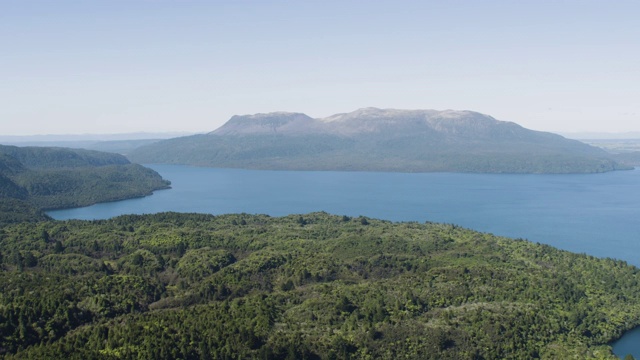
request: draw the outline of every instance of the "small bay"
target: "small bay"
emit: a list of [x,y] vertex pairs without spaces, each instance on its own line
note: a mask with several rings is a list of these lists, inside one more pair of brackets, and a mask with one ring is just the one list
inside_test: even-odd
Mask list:
[[[452,223],[476,230],[516,238],[522,238],[578,253],[615,258],[640,267],[640,169],[596,174],[543,175],[519,174],[404,173],[277,171],[204,168],[174,165],[147,165],[172,182],[172,189],[157,191],[152,196],[71,209],[48,211],[54,219],[104,219],[124,214],[142,214],[169,211],[219,214],[230,213],[257,213],[275,216],[322,211],[340,215],[365,216],[395,221],[426,221]],[[640,348],[627,345],[640,343],[640,330],[628,332],[613,348],[620,357],[630,353],[640,359]]]

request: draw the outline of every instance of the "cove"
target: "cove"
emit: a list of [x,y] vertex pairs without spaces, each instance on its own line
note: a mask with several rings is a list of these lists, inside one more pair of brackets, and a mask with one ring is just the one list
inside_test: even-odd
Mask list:
[[611,345],[615,354],[622,359],[629,354],[633,355],[635,359],[640,359],[640,327],[639,327],[627,332],[618,340]]

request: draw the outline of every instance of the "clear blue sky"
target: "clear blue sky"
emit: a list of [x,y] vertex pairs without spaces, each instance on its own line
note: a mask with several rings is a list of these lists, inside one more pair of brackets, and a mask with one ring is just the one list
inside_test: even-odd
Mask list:
[[540,131],[640,131],[640,1],[542,0],[470,1],[349,1],[276,1],[100,0],[57,1],[0,0],[0,135],[149,132],[166,131],[211,131],[234,115],[276,111],[302,112],[317,118],[370,106],[383,108],[475,110]]

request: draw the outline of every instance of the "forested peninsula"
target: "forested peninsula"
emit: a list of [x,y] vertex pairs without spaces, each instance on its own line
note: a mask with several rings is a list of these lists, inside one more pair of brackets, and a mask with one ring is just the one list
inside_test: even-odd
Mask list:
[[152,191],[169,187],[170,182],[164,179],[156,172],[137,164],[132,164],[122,155],[87,150],[49,147],[21,147],[0,145],[0,224],[27,221],[43,220],[47,218],[42,211],[49,209],[85,206],[101,202],[118,200],[149,195]]
[[630,168],[614,160],[611,154],[602,149],[554,134],[526,129],[513,122],[499,121],[490,116],[472,111],[405,110],[366,108],[347,113],[316,119],[301,113],[278,112],[265,114],[234,116],[221,127],[210,133],[164,140],[137,148],[126,155],[133,161],[143,163],[183,164],[214,167],[281,170],[318,170],[351,171],[514,173],[596,173]]
[[639,269],[620,261],[575,254],[522,240],[507,239],[446,224],[424,223],[395,223],[362,217],[354,218],[317,213],[279,217],[241,214],[217,216],[194,214],[162,213],[153,215],[130,215],[99,221],[49,221],[8,225],[0,228],[0,357],[7,359],[317,359],[547,359],[588,358],[615,359],[608,343],[640,323]]

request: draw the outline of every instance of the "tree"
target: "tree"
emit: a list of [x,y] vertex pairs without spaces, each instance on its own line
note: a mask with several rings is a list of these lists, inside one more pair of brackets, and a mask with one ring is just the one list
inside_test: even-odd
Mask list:
[[144,260],[143,256],[139,253],[135,253],[132,260],[133,265],[139,266],[143,264]]
[[33,254],[29,251],[25,253],[24,260],[24,265],[28,267],[33,267],[37,265],[37,260]]

